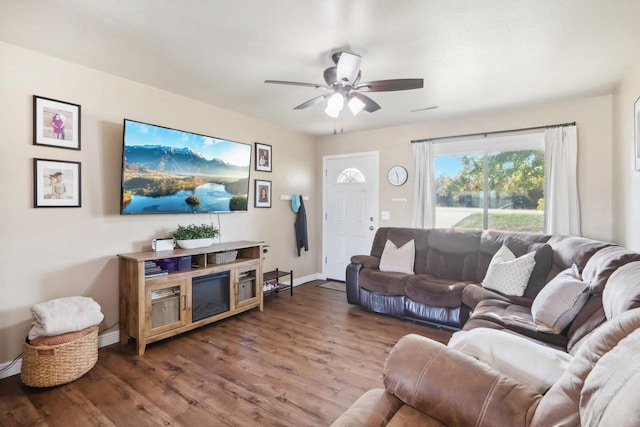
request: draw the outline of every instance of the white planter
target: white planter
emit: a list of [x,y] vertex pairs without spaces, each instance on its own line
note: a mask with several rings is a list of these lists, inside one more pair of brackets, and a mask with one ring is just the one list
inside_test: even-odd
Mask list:
[[214,242],[214,238],[202,238],[204,239],[181,240],[176,240],[176,242],[181,248],[186,249],[193,249],[206,247],[211,246]]

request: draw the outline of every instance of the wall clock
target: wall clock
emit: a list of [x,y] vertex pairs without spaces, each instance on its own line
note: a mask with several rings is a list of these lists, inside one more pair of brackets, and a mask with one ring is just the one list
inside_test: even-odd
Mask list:
[[407,180],[408,176],[408,172],[404,167],[400,166],[393,166],[388,173],[388,179],[391,184],[395,186],[400,186],[404,184]]

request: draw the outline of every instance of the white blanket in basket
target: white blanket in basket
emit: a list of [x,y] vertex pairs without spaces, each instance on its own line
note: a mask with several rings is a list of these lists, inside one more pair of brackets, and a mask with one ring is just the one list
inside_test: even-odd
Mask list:
[[30,340],[43,336],[54,336],[71,332],[79,331],[88,327],[100,324],[104,317],[99,304],[89,297],[74,296],[56,299],[34,305],[31,310],[32,314],[35,319],[28,336]]

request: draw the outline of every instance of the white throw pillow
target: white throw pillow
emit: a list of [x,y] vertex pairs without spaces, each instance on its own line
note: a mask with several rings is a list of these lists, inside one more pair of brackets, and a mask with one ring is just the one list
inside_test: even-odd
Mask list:
[[523,296],[532,272],[535,266],[535,251],[526,254],[518,258],[510,251],[505,244],[493,256],[482,284],[485,288],[495,290],[507,295],[519,296]]
[[415,255],[415,244],[413,239],[412,239],[399,248],[391,241],[387,240],[380,259],[379,270],[386,272],[396,272],[410,274],[414,274],[413,270]]
[[546,346],[517,334],[505,331],[486,328],[478,328],[468,331],[461,331],[454,333],[447,345],[486,363],[502,374],[510,377],[536,391],[541,394],[545,393],[560,377],[565,371],[572,357],[563,351]]
[[559,334],[564,328],[570,324],[586,302],[590,294],[588,285],[581,280],[580,273],[575,263],[572,267],[565,270],[560,273],[545,286],[536,297],[532,303],[531,312],[538,331]]

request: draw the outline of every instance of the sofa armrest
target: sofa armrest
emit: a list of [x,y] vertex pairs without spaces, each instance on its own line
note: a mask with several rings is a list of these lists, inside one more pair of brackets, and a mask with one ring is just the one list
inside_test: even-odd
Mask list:
[[389,421],[403,404],[400,400],[383,389],[377,388],[368,391],[358,398],[354,404],[330,425],[333,427],[362,426],[374,427],[378,426],[382,427],[387,425]]
[[414,334],[401,338],[392,350],[386,362],[383,375],[386,389],[405,403],[423,412],[446,425],[503,426],[528,426],[540,400],[541,395],[507,377],[502,375],[486,364],[437,342]]
[[365,255],[355,255],[350,258],[351,263],[360,264],[365,268],[378,269],[380,264],[380,258],[375,256]]
[[359,275],[363,265],[359,263],[353,263],[353,262],[346,266],[346,280],[345,280],[347,299],[348,303],[353,304],[360,304],[360,296]]

